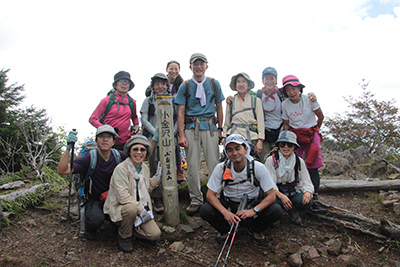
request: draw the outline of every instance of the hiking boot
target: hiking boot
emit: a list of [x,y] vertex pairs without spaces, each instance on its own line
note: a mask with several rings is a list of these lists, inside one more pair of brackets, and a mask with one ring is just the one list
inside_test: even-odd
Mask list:
[[288,215],[291,222],[297,225],[301,225],[301,217],[299,217],[298,211],[294,206],[292,209],[288,211]]
[[261,232],[257,233],[259,232],[253,232],[253,231],[250,226],[248,228],[247,226],[247,230],[246,228],[248,234],[250,234],[253,238],[254,244],[257,245],[264,245],[265,241],[265,237]]
[[225,241],[228,235],[227,233],[223,234],[219,233],[218,234],[216,237],[216,241],[219,243],[221,243]]
[[195,215],[199,210],[202,205],[200,204],[198,205],[194,204],[190,204],[190,206],[186,208],[186,213],[189,215]]
[[126,253],[131,253],[133,250],[132,239],[131,237],[123,239],[119,234],[118,236],[118,246],[120,250]]
[[153,209],[157,214],[163,214],[164,210],[163,204],[162,203],[162,199],[160,198],[154,198],[154,202]]
[[182,168],[181,170],[178,170],[177,173],[177,180],[178,184],[184,186],[186,183],[187,185],[187,180],[184,176],[184,172]]
[[97,236],[97,234],[96,230],[92,231],[85,230],[87,231],[85,231],[85,236],[87,240],[92,240],[90,241],[96,240]]
[[318,193],[314,193],[312,197],[313,200],[318,200],[319,196]]

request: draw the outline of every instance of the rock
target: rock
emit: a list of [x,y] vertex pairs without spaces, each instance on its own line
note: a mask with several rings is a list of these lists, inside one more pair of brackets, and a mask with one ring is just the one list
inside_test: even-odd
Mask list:
[[394,173],[396,174],[392,174],[388,176],[388,178],[393,180],[394,179],[399,179],[400,177],[400,173]]
[[387,196],[387,200],[400,200],[400,195],[398,194],[396,193],[398,192],[393,192],[395,193],[391,193],[391,194]]
[[350,171],[351,167],[349,162],[348,160],[344,158],[339,156],[334,155],[327,158],[329,159],[324,159],[324,167],[321,168],[321,172],[331,175],[335,176],[343,174]]
[[393,206],[394,203],[399,201],[396,199],[392,199],[394,200],[387,200],[383,201],[383,203],[385,207],[389,207]]
[[158,255],[164,253],[166,250],[162,248],[160,248],[157,254]]
[[298,267],[302,266],[303,262],[302,261],[301,254],[297,253],[293,253],[295,254],[290,255],[288,259],[288,264],[293,267],[299,266]]
[[396,160],[393,160],[388,162],[390,163],[395,166],[395,167],[400,168],[400,162]]
[[190,226],[193,230],[199,229],[199,228],[203,226],[203,225],[202,221],[196,221],[198,222],[191,223]]
[[344,261],[345,262],[347,262],[351,260],[352,256],[350,255],[342,255],[338,256],[338,259],[340,259]]
[[70,209],[70,214],[74,216],[79,216],[79,208],[76,204],[76,206],[71,206]]
[[329,247],[328,245],[327,251],[329,255],[336,256],[340,255],[343,244],[341,241],[339,241],[335,240]]
[[370,155],[368,147],[364,146],[360,146],[355,149],[349,149],[349,152],[353,155],[354,159],[354,163],[359,164],[364,164],[370,161]]
[[[64,189],[66,190],[63,190],[59,192],[59,196],[60,198],[64,198],[69,196],[69,189]],[[71,187],[71,195],[72,197],[75,193],[73,189]]]
[[376,178],[380,177],[387,173],[389,163],[385,160],[379,157],[374,157],[374,158],[371,164],[371,174],[370,172],[371,177]]
[[181,224],[181,225],[178,226],[178,232],[185,232],[186,234],[190,233],[194,233],[195,232],[192,227],[189,227],[191,226]]
[[323,140],[325,141],[321,143],[321,152],[324,153],[329,153],[335,151],[342,152],[342,150],[339,145],[338,145],[332,140],[326,139],[328,140]]
[[400,203],[398,202],[394,203],[393,204],[393,208],[394,212],[398,215],[400,215]]
[[70,262],[73,261],[79,261],[79,258],[72,256],[68,254],[65,256],[65,259]]
[[185,249],[185,253],[189,254],[190,253],[194,252],[194,249],[190,247],[186,247]]
[[171,244],[169,248],[173,251],[182,251],[184,248],[184,246],[182,242],[178,241],[174,242],[172,245]]
[[28,219],[30,220],[26,220],[25,223],[28,227],[36,227],[37,225],[36,221],[33,219]]
[[389,194],[387,191],[380,190],[379,193],[379,198],[384,199],[386,199]]
[[317,250],[314,246],[311,246],[311,247],[308,252],[310,260],[311,259],[312,259],[320,257],[320,256]]
[[165,231],[163,232],[170,233],[174,233],[176,231],[175,228],[168,226],[164,226],[161,228]]

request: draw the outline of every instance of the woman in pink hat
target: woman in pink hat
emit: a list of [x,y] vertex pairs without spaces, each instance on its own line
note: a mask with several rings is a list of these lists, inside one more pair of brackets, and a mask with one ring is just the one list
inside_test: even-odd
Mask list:
[[[260,89],[256,91],[257,97],[261,100],[261,104],[264,115],[264,125],[265,129],[264,134],[264,140],[262,143],[262,151],[260,154],[263,163],[275,144],[283,125],[282,116],[282,103],[287,97],[283,92],[282,87],[280,90],[277,86],[277,70],[273,67],[268,67],[263,70],[262,75],[262,83],[264,86]],[[317,99],[314,93],[312,91],[308,94],[311,102],[317,102]],[[227,106],[231,104],[233,97],[228,95],[226,102]],[[255,94],[255,92],[249,91],[250,94]]]
[[297,134],[297,141],[300,146],[295,152],[301,157],[305,156],[306,165],[315,189],[314,197],[317,198],[320,181],[318,169],[323,166],[321,154],[320,143],[322,140],[319,130],[322,124],[324,117],[323,113],[318,102],[311,102],[308,96],[302,94],[304,86],[295,75],[288,75],[283,78],[283,92],[288,98],[282,104],[282,116],[284,125],[283,126],[284,130],[290,130]]

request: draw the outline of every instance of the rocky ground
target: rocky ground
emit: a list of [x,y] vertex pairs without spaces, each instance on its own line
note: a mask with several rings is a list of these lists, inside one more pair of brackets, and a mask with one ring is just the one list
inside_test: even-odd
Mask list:
[[[32,208],[23,213],[22,219],[12,223],[9,227],[2,229],[0,236],[0,266],[214,266],[223,244],[215,241],[217,232],[197,215],[190,218],[188,225],[181,225],[176,229],[170,229],[159,223],[163,229],[161,239],[154,243],[135,239],[133,253],[127,254],[119,251],[116,244],[117,230],[110,222],[106,222],[99,231],[97,241],[89,241],[79,234],[79,221],[72,221],[70,228],[67,256],[65,252],[66,244],[66,214],[68,198],[64,195],[55,194],[45,202],[53,203],[54,209],[45,208],[44,203],[41,207]],[[306,214],[301,227],[297,227],[289,223],[287,216],[283,216],[281,223],[277,228],[269,228],[264,232],[268,242],[263,246],[256,246],[243,227],[239,229],[232,246],[227,266],[400,266],[400,241],[380,239],[349,230],[329,221],[319,219],[311,214]],[[350,192],[343,194],[321,194],[318,201],[354,212],[376,221],[385,218],[400,225],[400,218],[392,209],[384,206],[377,192]],[[187,193],[180,193],[180,203],[182,211],[188,204]],[[219,266],[223,266],[224,254]]]
[[[125,254],[119,251],[116,245],[116,229],[108,221],[101,227],[97,241],[89,241],[79,234],[79,223],[76,221],[71,224],[67,255],[65,255],[66,229],[65,215],[67,199],[54,196],[54,200],[64,205],[62,209],[52,210],[37,208],[26,211],[23,215],[23,219],[2,230],[0,238],[1,244],[1,266],[162,266],[214,266],[223,244],[215,242],[216,231],[201,219],[198,215],[191,217],[189,225],[181,225],[174,232],[164,228],[160,241],[153,243],[135,239],[133,254]],[[398,242],[381,240],[344,229],[332,223],[320,220],[308,213],[301,227],[294,227],[284,215],[280,227],[267,229],[265,233],[268,242],[263,246],[255,246],[252,239],[246,232],[244,228],[240,228],[235,238],[228,260],[228,266],[286,266],[300,263],[299,256],[303,266],[399,266],[400,258]],[[364,193],[349,193],[341,195],[320,195],[320,201],[356,212],[372,219],[386,218],[399,225],[399,218],[392,210],[376,202],[376,194]],[[187,201],[182,201],[182,210]]]

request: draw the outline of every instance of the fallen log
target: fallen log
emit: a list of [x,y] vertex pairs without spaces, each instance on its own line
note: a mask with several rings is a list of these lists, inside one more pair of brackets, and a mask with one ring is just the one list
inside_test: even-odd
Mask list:
[[366,179],[364,180],[321,180],[320,185],[319,192],[335,192],[340,191],[338,192],[353,191],[368,191],[391,190],[400,190],[400,180],[385,180],[381,181],[378,179]]
[[397,225],[386,220],[382,220],[381,222],[369,219],[363,216],[344,209],[329,205],[317,200],[308,212],[313,215],[321,219],[330,221],[347,229],[349,229],[371,236],[382,239],[387,239],[387,237],[394,239],[400,240],[400,226]]
[[24,196],[30,193],[32,193],[36,192],[42,188],[48,188],[49,186],[49,184],[48,183],[44,183],[42,184],[36,185],[30,188],[26,189],[19,190],[5,195],[0,195],[0,199],[4,199],[8,201],[14,201],[22,196]]
[[1,186],[0,185],[0,190],[11,190],[20,188],[26,185],[25,184],[23,181],[15,181],[17,182],[12,182],[5,184]]

